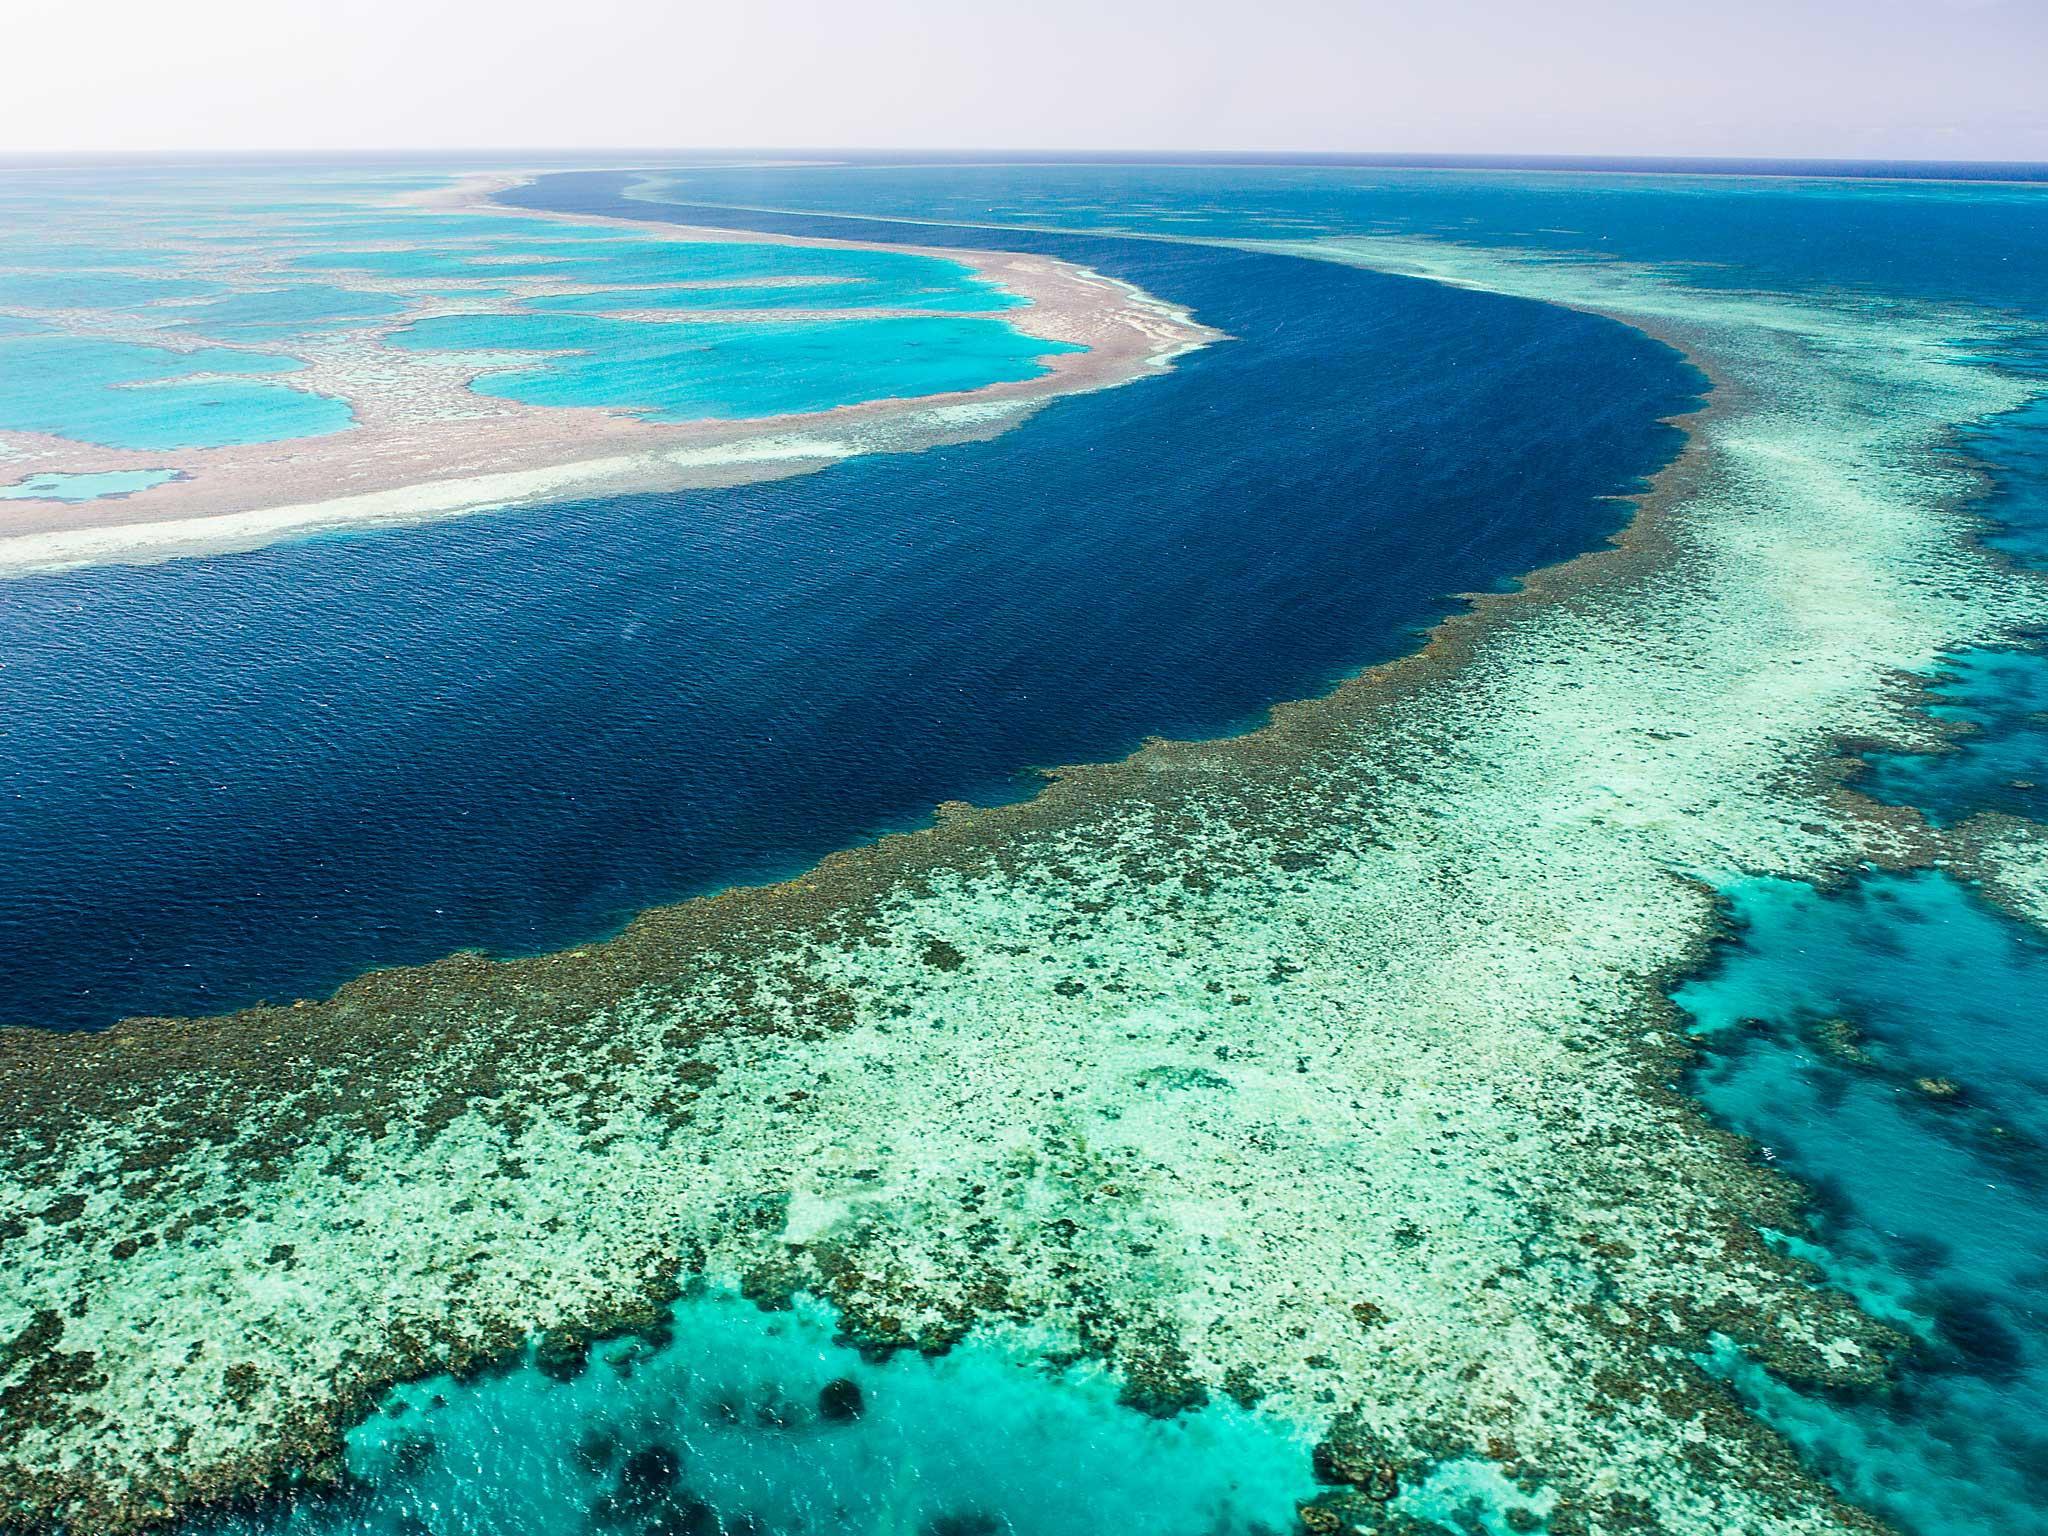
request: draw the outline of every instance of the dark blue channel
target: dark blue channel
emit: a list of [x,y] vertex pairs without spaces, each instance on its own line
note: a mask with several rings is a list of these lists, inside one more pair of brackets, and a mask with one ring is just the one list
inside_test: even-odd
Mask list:
[[[1672,351],[1619,325],[1559,309],[1292,258],[1112,238],[1018,233],[1002,242],[1080,261],[1187,306],[1233,336],[1151,381],[1058,403],[994,442],[849,462],[813,476],[746,488],[589,500],[148,568],[107,568],[5,584],[0,601],[0,1021],[75,1029],[138,1013],[193,1013],[323,992],[370,967],[431,959],[461,948],[527,953],[602,935],[648,904],[794,872],[830,850],[921,819],[940,798],[995,799],[1028,791],[1028,766],[1116,757],[1150,734],[1227,733],[1361,665],[1404,651],[1453,599],[1599,544],[1626,516],[1618,501],[1670,458],[1704,381]],[[658,217],[619,195],[624,176],[580,173],[545,177],[522,200],[553,208]],[[718,221],[937,245],[987,240],[972,231],[722,214]]]

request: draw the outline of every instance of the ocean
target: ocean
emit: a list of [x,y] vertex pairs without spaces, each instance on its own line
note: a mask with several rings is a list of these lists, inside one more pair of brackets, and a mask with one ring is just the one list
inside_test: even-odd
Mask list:
[[[1149,737],[1226,735],[1418,641],[1458,601],[1603,544],[1673,454],[1707,383],[1671,346],[1584,311],[1347,265],[1369,242],[1401,242],[1655,285],[1679,313],[1825,313],[1830,345],[1880,354],[1907,324],[2006,380],[2048,378],[2048,193],[2008,167],[1946,180],[1783,174],[1783,168],[871,164],[559,173],[506,197],[521,207],[940,246],[998,245],[1071,259],[1181,304],[1229,336],[1158,378],[1053,404],[1002,437],[734,489],[586,501],[146,568],[84,570],[0,587],[0,790],[35,813],[0,822],[0,1017],[85,1032],[135,1013],[198,1013],[323,992],[365,969],[474,950],[534,954],[601,937],[650,904],[801,871],[830,850],[923,823],[937,802],[1028,796],[1042,767],[1116,758]],[[1668,1081],[1805,1191],[1801,1219],[1766,1239],[1899,1331],[1900,1348],[1875,1387],[1823,1387],[1720,1338],[1698,1364],[1844,1496],[1915,1536],[2048,1531],[2048,1323],[2036,1296],[2048,1259],[2048,1064],[2040,1053],[2048,943],[2019,900],[1927,859],[1807,881],[1725,866],[1683,872],[1717,891],[1727,930],[1669,990],[1698,1054]],[[1168,1418],[1136,1413],[1086,1361],[1036,1367],[1043,1341],[979,1337],[937,1356],[857,1350],[822,1308],[775,1312],[689,1288],[665,1315],[607,1341],[543,1339],[490,1372],[396,1387],[349,1436],[340,1494],[271,1501],[213,1522],[225,1530],[510,1532],[534,1521],[638,1531],[1285,1529],[1319,1480],[1307,1447],[1225,1397]],[[1984,840],[2044,814],[2043,654],[2028,636],[1927,658],[1913,703],[1946,732],[1936,752],[1848,744],[1851,792]],[[2040,399],[1968,424],[1929,451],[1972,492],[1985,543],[2016,569],[2048,569],[2048,470]],[[1544,1489],[1450,1453],[1394,1509],[1424,1529],[1571,1532]]]
[[1609,321],[1289,258],[1086,237],[1042,237],[1042,246],[1185,305],[1232,337],[1151,381],[1058,403],[996,440],[848,463],[768,485],[542,506],[382,535],[326,537],[233,556],[41,577],[0,588],[0,793],[38,812],[0,826],[0,1020],[60,1028],[96,1027],[134,1013],[191,1014],[326,992],[362,970],[473,949],[530,954],[602,936],[652,904],[794,873],[837,847],[922,823],[941,800],[997,801],[1030,793],[1036,768],[1119,757],[1148,737],[1227,734],[1361,666],[1402,652],[1463,593],[1506,588],[1522,573],[1598,545],[1626,521],[1625,497],[1673,455],[1702,382],[1672,351]]

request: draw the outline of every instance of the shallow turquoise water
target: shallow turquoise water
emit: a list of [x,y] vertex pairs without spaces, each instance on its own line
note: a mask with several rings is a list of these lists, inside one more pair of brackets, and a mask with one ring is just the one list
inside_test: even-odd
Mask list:
[[[1883,802],[1918,807],[1936,824],[1949,825],[1986,811],[2048,821],[2048,654],[2038,641],[2026,648],[1979,649],[1949,656],[1929,680],[1932,716],[1968,728],[1952,739],[1953,750],[1930,754],[1871,753],[1857,787]],[[1990,488],[1978,508],[1989,521],[1985,542],[2017,565],[2034,570],[2048,569],[2048,394],[2020,409],[1991,419],[1964,435],[1969,459],[1988,476]],[[2000,360],[2048,385],[2048,359],[2014,351]]]
[[0,485],[0,500],[47,499],[68,502],[82,502],[134,493],[176,478],[178,471],[167,469],[68,474],[60,473],[40,473],[10,485]]
[[931,395],[1044,373],[1041,358],[1081,347],[1025,336],[999,321],[970,319],[867,319],[822,326],[806,322],[682,323],[634,322],[579,315],[474,314],[427,319],[391,336],[393,346],[418,349],[566,351],[528,367],[487,374],[472,385],[477,392],[538,405],[630,408],[662,421],[757,417],[822,410],[857,401]]
[[1952,740],[1953,750],[1934,753],[1878,753],[1869,755],[1857,787],[1885,803],[1918,806],[1936,824],[1951,825],[1981,812],[1997,812],[2048,821],[2048,654],[2029,650],[1981,649],[1951,655],[1929,689],[1939,702],[1927,708],[1930,715],[1971,728]]
[[[439,231],[414,229],[414,245],[402,250],[346,249],[314,252],[297,258],[294,264],[304,269],[335,272],[362,271],[390,277],[503,276],[589,284],[656,285],[692,282],[829,279],[849,293],[848,302],[870,307],[1003,308],[1015,302],[956,262],[909,253],[746,242],[649,240],[565,241],[553,237],[555,226],[543,226],[544,234],[509,235],[453,245],[421,238]],[[450,233],[469,234],[466,222]]]
[[[565,320],[580,327],[570,345],[585,355],[494,376],[480,392],[534,403],[607,406],[674,420],[829,409],[858,401],[969,389],[1042,373],[1038,359],[1067,347],[1028,339],[1001,322],[960,324],[951,317],[992,316],[1024,305],[958,261],[895,249],[842,249],[738,239],[688,240],[610,226],[393,206],[394,193],[440,179],[292,172],[224,169],[145,173],[86,170],[22,177],[0,187],[0,267],[0,309],[70,311],[227,342],[301,349],[332,333],[487,300],[514,312],[501,321],[508,335]],[[9,355],[17,387],[0,386],[0,427],[48,431],[117,447],[213,446],[320,435],[349,425],[347,407],[271,386],[223,386],[171,395],[127,388],[164,379],[81,324],[77,345]],[[789,306],[824,312],[870,309],[934,311],[932,317],[880,323],[826,313],[747,333],[575,320],[610,310],[684,308],[748,313]],[[0,336],[50,328],[33,317],[0,315]],[[605,292],[548,296],[532,290],[568,284]]]
[[0,265],[72,272],[95,268],[106,269],[148,268],[170,264],[174,259],[171,253],[122,244],[91,244],[53,239],[42,233],[0,225]]
[[1115,1382],[1085,1367],[1062,1374],[1036,1368],[994,1344],[972,1340],[933,1360],[906,1351],[878,1363],[837,1342],[823,1308],[768,1314],[733,1296],[709,1295],[679,1302],[666,1328],[604,1344],[543,1371],[535,1362],[461,1383],[444,1376],[399,1388],[347,1441],[352,1486],[339,1495],[271,1505],[205,1525],[224,1536],[270,1532],[424,1536],[514,1536],[585,1529],[700,1536],[865,1536],[1068,1536],[1092,1530],[1130,1536],[1215,1536],[1290,1529],[1295,1501],[1315,1494],[1308,1445],[1227,1402],[1161,1421],[1118,1403]]
[[[602,225],[554,224],[537,235],[532,220],[520,216],[465,213],[458,216],[442,216],[339,203],[301,208],[292,217],[292,227],[322,241],[417,241],[424,229],[443,235],[458,233],[466,237],[490,238],[508,236],[568,249],[615,241],[645,241],[638,231]],[[445,184],[445,177],[427,178],[429,185]],[[381,193],[388,189],[381,187],[370,190]]]
[[871,302],[862,295],[861,285],[822,283],[795,278],[787,283],[761,284],[747,287],[681,288],[629,288],[540,296],[527,301],[525,308],[541,313],[652,310],[807,308],[859,308]]
[[990,289],[879,290],[869,282],[811,282],[794,278],[786,283],[700,288],[626,289],[536,297],[525,306],[536,311],[593,311],[655,309],[882,308],[896,307],[978,313],[1021,307],[1025,299]]
[[61,272],[0,275],[0,304],[36,309],[127,310],[171,300],[198,298],[225,291],[218,283],[170,278],[138,277],[102,272]]
[[2048,1530],[2038,1479],[2048,1468],[2048,1180],[2042,1156],[2048,1149],[2048,945],[1945,874],[1871,875],[1835,894],[1776,879],[1745,882],[1727,892],[1741,932],[1710,973],[1674,993],[1710,1044],[1694,1086],[1714,1116],[1762,1143],[1772,1161],[1816,1189],[1818,1257],[1831,1275],[1920,1337],[1888,1395],[1835,1401],[1804,1397],[1751,1366],[1722,1362],[1748,1397],[1846,1491],[1915,1532],[2023,1536]]
[[340,400],[253,378],[194,378],[199,375],[281,373],[302,366],[293,358],[219,349],[184,353],[93,338],[33,334],[0,340],[0,427],[50,433],[101,446],[134,449],[223,446],[336,433],[354,424],[350,408]]
[[263,339],[267,336],[297,336],[393,315],[405,309],[405,301],[394,296],[317,284],[243,291],[181,311],[186,328],[226,339]]

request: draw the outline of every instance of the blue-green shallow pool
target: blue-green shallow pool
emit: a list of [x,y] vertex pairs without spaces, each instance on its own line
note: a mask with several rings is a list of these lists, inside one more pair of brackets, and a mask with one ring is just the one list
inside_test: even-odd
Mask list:
[[1140,1536],[1281,1532],[1293,1527],[1295,1501],[1315,1494],[1308,1446],[1227,1401],[1162,1420],[1119,1404],[1115,1382],[1085,1367],[1062,1373],[1034,1367],[994,1344],[972,1340],[933,1360],[905,1351],[877,1364],[838,1342],[822,1308],[769,1313],[728,1295],[683,1300],[658,1332],[596,1345],[584,1360],[552,1358],[462,1382],[440,1377],[401,1387],[347,1441],[348,1486],[338,1494],[273,1502],[191,1527],[218,1536],[335,1533],[369,1536],[509,1536],[586,1531],[643,1536],[1065,1536],[1084,1531]]
[[29,334],[0,337],[0,428],[49,433],[100,446],[143,450],[225,446],[331,434],[353,425],[353,413],[344,401],[250,376],[290,372],[302,366],[296,359],[218,348],[184,352],[86,337]]
[[[1597,544],[1626,518],[1625,493],[1670,457],[1681,435],[1659,419],[1694,403],[1701,380],[1670,351],[1623,327],[1573,312],[1290,258],[1090,237],[1030,237],[1041,248],[1185,303],[1233,336],[1154,380],[1056,403],[1002,438],[914,455],[862,458],[806,478],[718,491],[580,502],[152,568],[97,569],[9,584],[0,594],[0,799],[38,806],[37,817],[0,819],[0,1020],[89,1028],[135,1012],[196,1013],[326,990],[369,966],[434,959],[459,948],[541,951],[604,933],[644,906],[729,882],[789,875],[836,846],[921,819],[941,799],[1015,796],[1023,766],[1115,757],[1150,735],[1226,732],[1356,666],[1407,649],[1450,600]],[[883,238],[960,240],[960,232],[887,226]]]
[[2048,1530],[2048,1505],[2038,1495],[2048,1460],[2048,1029],[2048,945],[1943,874],[1871,875],[1834,894],[1773,879],[1742,883],[1728,892],[1740,933],[1708,974],[1675,992],[1709,1046],[1693,1086],[1715,1117],[1760,1141],[1775,1164],[1814,1187],[1822,1266],[1922,1340],[1888,1396],[1834,1401],[1803,1397],[1746,1363],[1722,1361],[1740,1390],[1852,1496],[1922,1536],[2030,1536]]
[[83,502],[132,494],[176,478],[178,472],[169,468],[89,473],[39,473],[12,484],[0,485],[0,500],[44,499],[65,502]]
[[[590,284],[623,284],[819,278],[841,280],[869,306],[979,301],[997,309],[1017,302],[957,263],[912,252],[831,248],[770,243],[587,237],[580,231],[551,229],[538,238],[533,224],[501,221],[500,237],[481,245],[432,243],[416,222],[387,237],[416,242],[405,250],[345,249],[319,252],[298,258],[294,264],[308,270],[336,271],[361,270],[403,276],[449,276],[466,267],[481,275],[540,277]],[[464,218],[450,233],[471,237],[489,230],[492,220]]]
[[537,297],[526,301],[524,308],[536,311],[575,311],[586,312],[695,309],[809,309],[908,308],[957,312],[992,312],[1020,307],[1026,300],[990,289],[942,289],[880,290],[867,281],[809,282],[795,279],[745,286],[679,287],[639,287]]
[[196,298],[224,292],[220,284],[176,278],[135,277],[114,272],[0,273],[0,304],[50,310],[121,310],[153,305],[164,300]]
[[184,327],[212,337],[259,341],[267,337],[294,337],[338,329],[387,317],[406,308],[404,300],[394,296],[315,283],[243,291],[180,310]]
[[1084,348],[1024,335],[997,319],[939,317],[851,319],[828,325],[778,321],[657,323],[614,320],[595,315],[510,313],[444,316],[424,320],[390,337],[401,348],[459,351],[525,350],[556,353],[527,366],[486,373],[472,385],[476,392],[535,405],[629,408],[654,420],[744,419],[824,410],[861,401],[930,396],[1038,376],[1048,356]]
[[[1857,787],[1885,803],[1916,806],[1937,824],[1950,825],[1984,811],[2048,821],[2048,654],[2039,638],[2030,648],[1976,650],[1949,657],[1928,684],[1935,701],[1928,713],[1967,729],[1952,740],[1954,750],[1931,754],[1871,753]],[[1990,480],[1990,492],[1979,505],[1991,525],[1984,541],[2023,568],[2048,569],[2048,398],[2039,398],[2021,410],[1997,417],[1967,435],[1965,447]],[[2014,360],[2048,378],[2048,370],[2037,357]]]
[[1885,803],[1919,807],[1937,824],[1950,825],[1982,812],[1997,812],[2048,821],[2048,655],[2038,650],[1983,649],[1952,655],[1928,687],[1936,700],[1926,712],[1969,729],[1951,740],[1953,750],[1935,753],[1870,753],[1857,787]]

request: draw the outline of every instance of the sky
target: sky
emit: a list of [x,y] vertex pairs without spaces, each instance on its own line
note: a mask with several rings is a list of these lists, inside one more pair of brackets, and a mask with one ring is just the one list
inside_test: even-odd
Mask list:
[[0,10],[0,154],[388,149],[828,147],[1315,151],[2048,160],[2048,0],[1291,0],[398,0],[9,0]]

